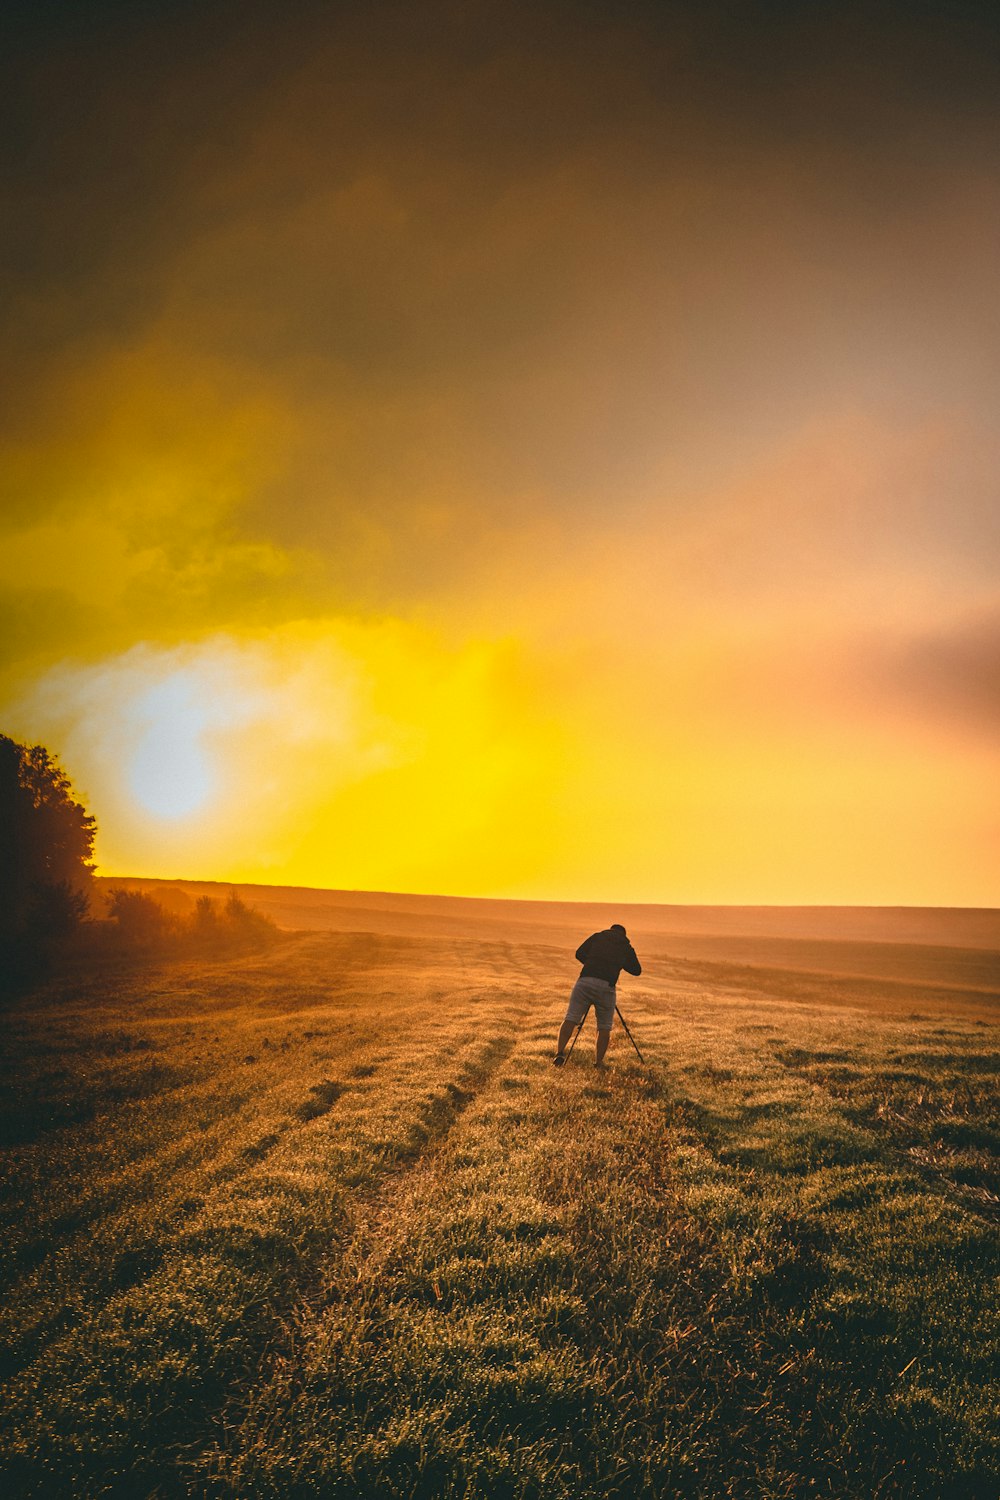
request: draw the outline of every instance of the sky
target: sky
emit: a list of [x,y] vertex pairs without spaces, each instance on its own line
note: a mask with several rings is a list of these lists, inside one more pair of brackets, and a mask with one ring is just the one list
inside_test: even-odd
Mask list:
[[1000,905],[1000,19],[989,5],[803,3],[258,3],[12,0],[3,20],[0,416],[0,730],[54,750],[97,819],[100,872],[470,895],[705,903]]

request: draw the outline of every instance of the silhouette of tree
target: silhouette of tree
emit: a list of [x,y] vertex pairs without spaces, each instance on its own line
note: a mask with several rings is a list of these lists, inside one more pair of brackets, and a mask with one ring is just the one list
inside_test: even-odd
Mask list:
[[16,970],[31,967],[30,956],[40,957],[53,940],[67,936],[86,914],[93,866],[92,855],[97,822],[74,797],[70,779],[44,746],[28,747],[0,734],[0,940]]

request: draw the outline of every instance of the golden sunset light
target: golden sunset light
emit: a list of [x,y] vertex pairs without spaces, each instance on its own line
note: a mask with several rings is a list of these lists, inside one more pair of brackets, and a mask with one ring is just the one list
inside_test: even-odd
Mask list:
[[29,1500],[998,1500],[1000,1463],[1000,7],[971,0],[6,0],[0,57],[0,1187],[0,1498]]
[[996,238],[1000,199],[993,61],[972,8],[946,27],[933,8],[905,8],[506,5],[226,6],[26,8],[12,24],[27,62],[8,89],[7,196],[20,205],[5,255],[2,722],[17,738],[55,746],[98,819],[100,872],[462,895],[663,902],[993,905],[1000,902],[1000,554]]

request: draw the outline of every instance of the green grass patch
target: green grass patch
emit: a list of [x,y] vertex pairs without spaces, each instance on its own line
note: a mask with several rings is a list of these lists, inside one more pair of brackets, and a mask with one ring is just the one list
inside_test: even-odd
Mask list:
[[996,1042],[993,1028],[921,1018],[847,1008],[832,978],[829,1007],[799,993],[741,994],[739,969],[716,990],[697,977],[644,978],[628,992],[627,1016],[650,1062],[643,1068],[619,1037],[608,1074],[594,1074],[590,1031],[561,1073],[548,1062],[573,970],[538,981],[551,951],[333,935],[303,937],[228,965],[180,964],[122,976],[88,997],[51,987],[10,1015],[8,1130],[0,1211],[0,1251],[7,1290],[0,1318],[2,1476],[5,1496],[318,1497],[696,1497],[738,1500],[824,1495],[995,1500],[1000,1480]]

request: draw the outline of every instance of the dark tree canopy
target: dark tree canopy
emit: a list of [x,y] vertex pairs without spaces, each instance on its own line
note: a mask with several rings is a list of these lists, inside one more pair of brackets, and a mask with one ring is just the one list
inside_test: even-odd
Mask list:
[[74,797],[70,779],[44,746],[28,747],[0,734],[0,931],[11,937],[40,921],[42,927],[68,926],[86,910],[86,897],[90,882],[96,821]]

